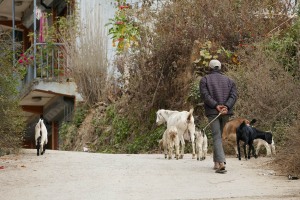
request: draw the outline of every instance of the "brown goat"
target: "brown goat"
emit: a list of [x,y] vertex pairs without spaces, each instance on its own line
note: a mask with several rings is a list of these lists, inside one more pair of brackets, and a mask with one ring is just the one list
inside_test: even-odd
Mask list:
[[248,120],[244,118],[235,118],[226,123],[223,129],[222,136],[223,141],[231,146],[235,149],[236,154],[237,154],[237,150],[236,135],[236,130],[242,123],[244,121],[247,123],[245,124],[250,124],[249,120]]

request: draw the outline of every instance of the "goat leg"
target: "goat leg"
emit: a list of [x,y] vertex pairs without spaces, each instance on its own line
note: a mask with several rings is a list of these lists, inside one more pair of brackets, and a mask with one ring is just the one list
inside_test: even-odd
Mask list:
[[165,144],[165,140],[163,145],[164,151],[164,156],[166,160],[167,158],[168,153],[167,150],[168,152],[168,147],[166,143]]
[[39,142],[36,146],[37,152],[37,156],[39,156],[40,145]]
[[193,140],[194,140],[193,138],[192,143],[192,159],[195,159],[196,155],[195,157],[196,154],[195,153],[195,144]]
[[198,161],[201,160],[202,154],[202,149],[201,144],[197,144],[199,143],[198,141],[196,145],[197,159]]
[[172,159],[173,149],[173,143],[169,144],[168,145],[168,159]]
[[181,153],[179,158],[182,159],[183,159],[184,154],[185,144],[184,140],[182,137],[181,144]]
[[237,147],[238,155],[237,155],[239,160],[241,160],[240,147],[239,143],[239,139],[237,139]]
[[44,144],[43,143],[40,145],[41,149],[40,150],[42,156],[44,153]]
[[246,146],[246,141],[243,146],[245,158],[247,161],[247,157]]
[[247,156],[249,160],[251,157],[250,158],[252,147],[254,145],[250,144],[249,143],[248,151],[248,155]]
[[175,154],[177,161],[179,158],[179,140],[176,140],[175,143]]
[[254,158],[257,158],[257,155],[255,150],[254,147],[253,143],[251,144],[252,154]]
[[234,149],[236,153],[236,158],[239,158],[238,149],[237,151],[237,146],[235,146]]
[[46,144],[44,144],[43,151],[44,154],[46,149]]
[[203,155],[202,160],[205,160],[207,155],[207,150],[205,150],[207,149],[203,150]]

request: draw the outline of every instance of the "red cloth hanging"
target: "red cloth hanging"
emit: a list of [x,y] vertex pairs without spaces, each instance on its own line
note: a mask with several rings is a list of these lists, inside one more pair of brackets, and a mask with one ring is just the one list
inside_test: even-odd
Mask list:
[[45,13],[44,12],[41,16],[40,21],[39,34],[39,38],[38,38],[40,43],[44,43],[45,41],[45,36],[47,29],[47,18]]

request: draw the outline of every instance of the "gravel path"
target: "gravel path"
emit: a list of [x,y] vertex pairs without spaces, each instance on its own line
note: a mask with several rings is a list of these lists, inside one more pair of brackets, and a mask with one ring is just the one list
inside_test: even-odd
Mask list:
[[176,199],[185,200],[208,199],[266,199],[271,200],[288,199],[293,200],[300,199],[300,180],[288,180],[286,176],[276,175],[274,171],[269,169],[269,165],[263,164],[269,162],[271,158],[260,157],[256,159],[238,161],[236,158],[227,158],[227,174],[216,174],[212,168],[212,156],[203,161],[192,160],[190,154],[186,154],[183,160],[165,160],[162,154],[104,154],[80,152],[72,152],[47,150],[45,155],[37,157],[35,150],[25,150],[19,155],[12,155],[0,157],[0,197],[4,200],[33,200],[37,199],[48,200],[151,200],[172,200]]

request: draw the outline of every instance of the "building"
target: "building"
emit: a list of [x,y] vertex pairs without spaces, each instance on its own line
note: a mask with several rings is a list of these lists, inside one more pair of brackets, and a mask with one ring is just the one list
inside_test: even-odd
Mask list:
[[[15,61],[12,65],[18,65],[23,66],[25,75],[24,79],[20,81],[20,104],[26,117],[27,127],[26,135],[23,147],[30,148],[35,148],[34,137],[34,128],[36,123],[40,117],[44,117],[48,131],[48,149],[59,149],[59,137],[58,130],[59,126],[62,122],[71,120],[72,115],[76,103],[83,100],[81,96],[77,91],[77,86],[68,73],[68,59],[63,45],[57,38],[53,38],[51,43],[45,41],[44,28],[48,25],[54,24],[58,16],[66,16],[72,9],[74,1],[71,1],[67,4],[65,0],[0,0],[0,29],[11,30],[14,41],[22,42],[22,48],[23,52],[14,52]],[[45,13],[48,13],[47,18]]]

